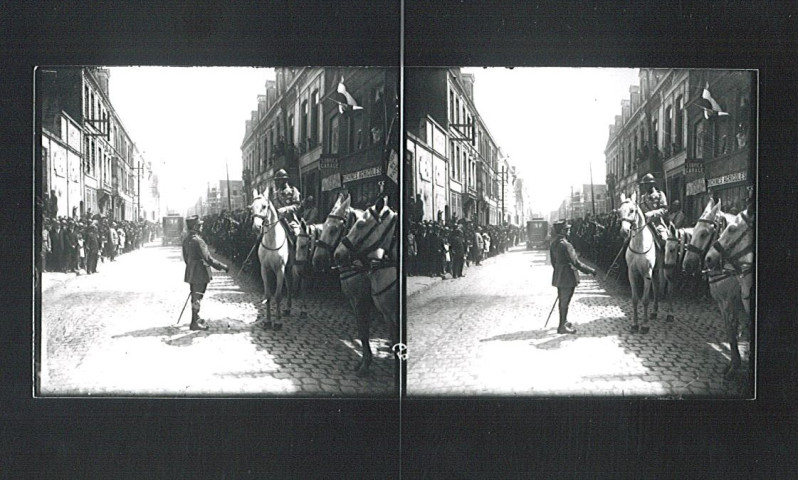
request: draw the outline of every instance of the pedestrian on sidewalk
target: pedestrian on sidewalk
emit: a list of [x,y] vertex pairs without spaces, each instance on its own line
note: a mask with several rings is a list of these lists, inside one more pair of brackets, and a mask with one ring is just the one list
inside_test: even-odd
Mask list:
[[579,282],[578,270],[588,274],[596,275],[596,270],[580,262],[573,246],[566,238],[570,230],[570,225],[563,220],[554,223],[555,238],[550,248],[550,259],[553,270],[552,286],[558,287],[559,319],[558,334],[575,334],[576,330],[571,323],[567,321],[568,308],[575,289]]
[[93,224],[88,227],[88,229],[85,244],[87,258],[86,265],[87,274],[91,274],[96,273],[96,269],[97,265],[100,246],[99,239],[97,232],[97,227]]
[[210,266],[228,273],[229,267],[211,257],[206,243],[200,236],[199,232],[203,222],[197,215],[187,217],[186,222],[188,233],[182,244],[182,253],[186,267],[184,277],[184,281],[190,285],[190,292],[192,307],[192,315],[190,330],[207,330],[208,326],[199,316],[200,304],[206,290],[207,285],[212,278]]

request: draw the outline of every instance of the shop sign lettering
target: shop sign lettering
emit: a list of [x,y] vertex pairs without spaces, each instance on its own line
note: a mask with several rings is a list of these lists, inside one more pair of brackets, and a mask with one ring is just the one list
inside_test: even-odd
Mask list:
[[707,185],[710,188],[730,183],[738,182],[747,180],[747,172],[742,171],[714,178],[708,180]]
[[382,174],[381,167],[372,167],[361,170],[355,172],[342,175],[342,179],[343,183],[346,183],[362,179],[367,178],[378,176]]

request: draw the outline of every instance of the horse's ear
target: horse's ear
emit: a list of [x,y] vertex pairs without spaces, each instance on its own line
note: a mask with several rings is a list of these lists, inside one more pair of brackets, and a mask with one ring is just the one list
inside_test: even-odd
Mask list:
[[377,211],[381,211],[384,209],[385,203],[385,198],[383,197],[379,197],[375,204],[375,210]]
[[621,203],[625,202],[627,199],[625,193],[621,192],[620,195],[620,199]]
[[718,215],[716,214],[720,211],[721,205],[721,201],[719,198],[718,200],[710,209],[712,215]]

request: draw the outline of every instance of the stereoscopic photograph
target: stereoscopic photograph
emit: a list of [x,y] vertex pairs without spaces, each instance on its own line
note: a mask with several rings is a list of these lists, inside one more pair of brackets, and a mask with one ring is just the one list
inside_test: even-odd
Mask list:
[[755,257],[757,94],[758,78],[756,70],[637,68],[409,68],[405,70],[403,184],[407,330],[407,396],[581,396],[746,399],[755,398]]
[[36,121],[36,280],[34,395],[51,397],[130,396],[202,397],[206,396],[397,397],[399,365],[393,349],[398,340],[399,85],[399,69],[358,67],[210,68],[83,66],[41,66],[35,69]]

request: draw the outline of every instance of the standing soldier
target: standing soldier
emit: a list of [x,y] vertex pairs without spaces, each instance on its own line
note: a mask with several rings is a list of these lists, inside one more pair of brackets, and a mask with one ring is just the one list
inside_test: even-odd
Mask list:
[[555,238],[550,248],[550,258],[553,269],[552,285],[558,288],[559,318],[558,334],[573,334],[577,331],[567,319],[568,308],[576,286],[580,283],[577,269],[585,273],[595,275],[596,271],[578,260],[574,246],[565,238],[569,234],[570,226],[564,220],[553,223]]
[[642,200],[640,206],[645,215],[646,222],[653,226],[662,241],[659,248],[661,248],[668,236],[667,228],[665,221],[668,211],[668,203],[665,193],[657,189],[653,175],[649,173],[644,176],[640,182],[640,188]]
[[188,233],[182,244],[182,252],[184,261],[186,265],[184,281],[190,285],[190,292],[192,308],[192,315],[190,330],[208,330],[207,324],[199,318],[200,302],[206,290],[207,285],[212,278],[210,266],[225,272],[229,271],[228,266],[216,260],[211,257],[206,242],[199,236],[199,231],[203,222],[197,215],[186,218]]

